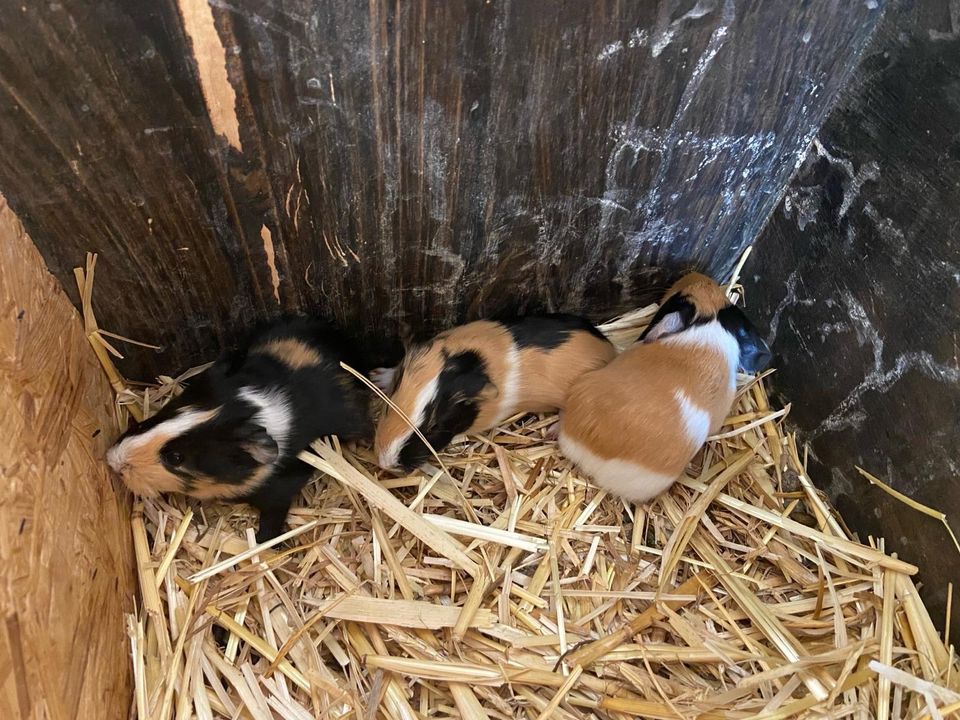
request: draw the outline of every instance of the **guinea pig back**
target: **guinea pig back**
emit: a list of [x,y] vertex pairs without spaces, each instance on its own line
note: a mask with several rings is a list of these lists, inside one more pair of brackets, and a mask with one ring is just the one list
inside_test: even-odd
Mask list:
[[615,354],[615,349],[594,326],[584,319],[568,315],[547,315],[497,321],[477,321],[440,334],[429,343],[411,350],[392,379],[395,390],[390,400],[409,418],[410,424],[392,408],[387,409],[377,428],[375,448],[380,466],[390,469],[398,465],[408,469],[420,464],[429,456],[429,449],[410,427],[412,422],[436,450],[443,448],[458,434],[489,429],[516,412],[554,410],[562,406],[572,382],[583,373],[606,364]]
[[324,325],[303,320],[281,322],[260,332],[239,352],[226,356],[195,378],[184,392],[149,420],[129,430],[107,453],[108,464],[133,491],[146,496],[174,490],[202,499],[244,500],[261,510],[261,535],[277,535],[291,501],[309,477],[310,468],[295,458],[315,438],[332,434],[344,439],[368,437],[372,432],[366,391],[338,365],[345,353],[338,338]]
[[676,480],[709,435],[720,428],[734,400],[736,372],[741,363],[742,347],[754,348],[748,364],[754,366],[768,350],[742,312],[732,306],[717,283],[701,275],[690,274],[672,287],[643,337],[604,368],[585,374],[573,385],[562,420],[559,440],[561,451],[603,487],[620,496],[633,501],[645,501],[660,493]]
[[612,344],[592,323],[581,317],[562,314],[529,317],[505,322],[517,347],[518,375],[518,407],[511,411],[546,412],[563,408],[573,383],[585,373],[604,366],[616,356],[616,350]]

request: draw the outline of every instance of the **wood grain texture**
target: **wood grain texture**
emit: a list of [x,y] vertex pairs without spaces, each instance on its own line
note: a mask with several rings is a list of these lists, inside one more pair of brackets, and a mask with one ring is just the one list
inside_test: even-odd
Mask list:
[[[780,355],[773,384],[794,403],[790,418],[812,444],[811,476],[826,490],[849,526],[863,536],[885,537],[888,550],[921,567],[922,595],[936,622],[944,620],[948,585],[960,576],[960,556],[943,526],[870,486],[854,469],[857,464],[888,482],[904,494],[946,513],[955,530],[960,531],[960,492],[957,450],[960,445],[960,252],[960,95],[960,14],[954,1],[893,2],[854,76],[818,136],[818,140],[758,242],[749,297],[759,318],[768,318],[774,351]],[[954,593],[953,617],[960,613],[960,598]],[[956,621],[952,641],[960,641]]]
[[110,389],[83,332],[81,321],[4,199],[0,196],[0,717],[63,720],[75,718],[125,717],[130,705],[129,651],[122,614],[132,611],[134,588],[129,525],[129,495],[109,478],[102,456],[115,430]]
[[373,351],[387,351],[401,319],[423,332],[500,311],[575,310],[600,318],[653,298],[678,269],[692,267],[722,276],[763,225],[881,14],[882,3],[776,3],[749,0],[551,2],[503,1],[210,0],[234,94],[241,153],[211,126],[199,79],[208,69],[198,65],[174,0],[145,3],[63,0],[53,4],[0,5],[0,186],[31,231],[53,272],[63,280],[89,249],[101,253],[95,308],[105,328],[168,347],[161,355],[136,352],[123,368],[136,376],[204,359],[255,319],[287,310],[315,311],[346,326]]

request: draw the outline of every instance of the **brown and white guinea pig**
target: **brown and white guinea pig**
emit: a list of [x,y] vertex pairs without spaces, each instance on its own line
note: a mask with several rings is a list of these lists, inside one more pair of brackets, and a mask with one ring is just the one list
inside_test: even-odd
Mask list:
[[[499,321],[485,320],[473,322],[439,334],[428,343],[410,349],[397,369],[375,371],[375,381],[392,394],[391,399],[438,451],[459,434],[489,429],[517,412],[553,411],[563,406],[572,383],[584,373],[607,364],[616,354],[615,348],[589,321],[572,315],[554,314]],[[376,429],[374,448],[380,467],[413,469],[429,457],[429,450],[395,409],[387,408]]]
[[291,503],[311,475],[311,468],[296,458],[315,438],[334,435],[344,440],[366,438],[372,434],[368,392],[338,365],[347,352],[343,343],[323,322],[304,319],[283,320],[259,332],[238,352],[224,357],[192,381],[189,387],[156,415],[125,433],[107,453],[107,462],[133,492],[146,496],[174,491],[198,498],[245,502],[260,510],[258,541],[270,540],[281,532]]
[[666,294],[660,308],[639,340],[605,367],[582,376],[573,386],[560,422],[559,444],[561,451],[605,489],[627,500],[642,502],[659,495],[677,479],[710,434],[719,430],[733,404],[737,368],[753,373],[765,368],[771,358],[770,350],[743,312],[730,302],[718,284],[704,275],[689,273],[672,286]]

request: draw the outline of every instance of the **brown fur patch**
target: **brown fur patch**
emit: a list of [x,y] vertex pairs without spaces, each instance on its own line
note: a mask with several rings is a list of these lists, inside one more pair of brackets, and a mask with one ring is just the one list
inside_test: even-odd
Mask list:
[[[477,321],[441,333],[428,344],[412,352],[404,362],[400,383],[391,399],[413,420],[414,407],[421,390],[443,369],[442,350],[451,355],[466,351],[476,352],[483,360],[495,392],[480,400],[478,416],[467,432],[476,432],[490,428],[506,416],[520,411],[535,412],[555,410],[564,406],[567,394],[574,381],[585,373],[603,366],[616,356],[616,350],[611,344],[583,331],[574,332],[563,346],[550,350],[529,347],[516,351],[516,384],[509,398],[507,383],[510,367],[510,352],[516,348],[513,339],[505,325],[490,321]],[[387,409],[376,430],[375,451],[379,454],[393,441],[407,432],[409,427],[395,411]]]
[[[402,375],[391,399],[413,422],[416,403],[422,391],[442,370],[444,363],[443,351],[450,355],[465,351],[477,352],[483,360],[492,383],[498,389],[497,396],[481,403],[480,411],[470,431],[486,427],[498,419],[501,387],[507,371],[507,355],[512,343],[512,339],[505,327],[498,323],[487,321],[477,321],[441,333],[428,343],[411,350],[405,358],[400,371]],[[391,408],[387,408],[377,426],[374,445],[375,451],[379,454],[395,440],[408,432],[409,426],[399,414]]]
[[564,408],[573,383],[586,373],[602,367],[614,359],[617,353],[613,345],[586,331],[575,331],[562,345],[551,350],[533,347],[522,348],[519,352],[519,376],[516,409],[531,412],[546,412]]
[[131,466],[127,466],[120,471],[120,476],[125,485],[136,494],[146,497],[153,497],[162,492],[181,492],[183,488],[180,478],[168,471],[160,462],[149,465],[141,465],[135,469]]
[[453,329],[443,340],[443,345],[451,356],[463,352],[475,352],[483,359],[490,382],[496,389],[497,393],[488,393],[487,398],[481,400],[478,414],[475,421],[467,432],[474,432],[491,427],[500,419],[505,389],[504,384],[507,378],[509,368],[508,355],[513,345],[512,337],[506,327],[499,323],[488,321],[478,321]]
[[682,277],[672,285],[663,298],[663,302],[678,293],[682,294],[692,303],[696,310],[698,318],[706,318],[715,317],[718,312],[730,304],[729,300],[720,285],[710,278],[700,273],[692,272]]
[[709,413],[712,433],[722,424],[732,404],[734,393],[729,384],[730,369],[720,349],[692,348],[663,342],[632,346],[603,368],[583,376],[572,388],[562,421],[563,432],[576,442],[603,459],[628,461],[663,475],[679,476],[700,447],[688,434],[675,394],[679,389],[697,408]]
[[[404,359],[402,366],[398,371],[403,373],[399,384],[395,389],[390,399],[412,422],[416,420],[412,416],[417,398],[421,389],[442,371],[443,360],[438,348],[432,344],[412,349]],[[406,421],[392,407],[386,407],[375,431],[374,450],[378,455],[392,442],[406,433],[409,427]]]
[[323,362],[323,357],[319,352],[302,341],[292,338],[285,338],[272,340],[253,349],[254,353],[267,354],[294,370],[318,366]]

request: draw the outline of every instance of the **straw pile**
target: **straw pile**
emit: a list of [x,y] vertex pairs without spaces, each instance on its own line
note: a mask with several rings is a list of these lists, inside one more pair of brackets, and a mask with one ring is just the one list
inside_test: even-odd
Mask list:
[[[132,522],[143,610],[128,622],[136,686],[136,718],[358,718],[793,718],[938,718],[960,709],[956,660],[938,635],[910,577],[917,569],[884,552],[883,543],[858,543],[811,484],[793,438],[780,429],[787,410],[771,410],[762,380],[742,376],[738,401],[721,433],[713,437],[672,491],[646,506],[627,506],[589,485],[558,453],[549,435],[555,417],[521,416],[482,436],[464,437],[441,456],[444,465],[397,478],[378,471],[369,449],[319,442],[302,457],[319,471],[292,512],[284,542],[273,548],[253,545],[253,512],[243,506],[203,507],[180,496],[136,503]],[[146,416],[184,381],[166,377],[159,388],[122,391],[120,404],[136,403]],[[651,306],[602,327],[621,347],[633,340],[655,311]]]

